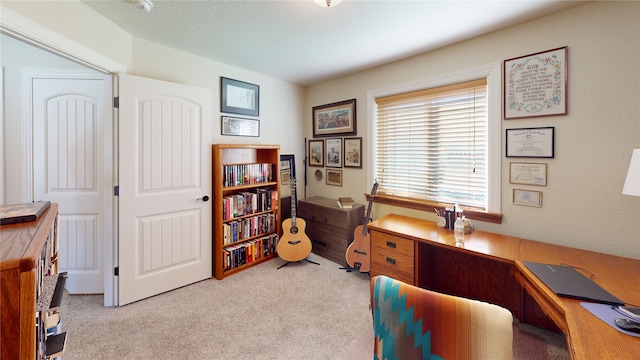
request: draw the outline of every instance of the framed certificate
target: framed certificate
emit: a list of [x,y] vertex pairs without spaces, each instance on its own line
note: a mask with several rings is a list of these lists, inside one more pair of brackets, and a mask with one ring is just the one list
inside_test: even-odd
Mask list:
[[538,191],[534,191],[518,189],[513,189],[513,203],[519,205],[531,206],[536,207],[542,207],[542,192]]
[[225,116],[221,116],[221,134],[224,135],[241,136],[256,137],[260,137],[260,121],[256,119],[248,119],[231,117]]
[[248,83],[223,77],[221,77],[221,112],[253,116],[259,116],[259,103],[260,89],[258,85]]
[[506,129],[506,157],[519,157],[542,158],[554,158],[554,127],[542,127],[538,128],[530,128]]
[[510,165],[510,183],[515,184],[520,184],[544,186],[547,186],[547,164],[537,163],[524,163],[512,162]]

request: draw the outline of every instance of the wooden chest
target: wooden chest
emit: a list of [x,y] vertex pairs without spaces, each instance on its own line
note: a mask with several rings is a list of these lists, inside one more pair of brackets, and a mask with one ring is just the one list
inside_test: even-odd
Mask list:
[[353,241],[355,228],[360,225],[364,216],[364,206],[360,204],[354,204],[352,209],[339,209],[335,199],[320,197],[311,197],[306,199],[298,201],[297,212],[297,216],[306,221],[306,233],[312,241],[312,252],[341,265],[347,265],[345,255],[349,244]]

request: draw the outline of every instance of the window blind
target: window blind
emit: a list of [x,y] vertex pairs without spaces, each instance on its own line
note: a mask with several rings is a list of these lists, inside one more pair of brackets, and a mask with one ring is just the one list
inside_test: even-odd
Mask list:
[[487,104],[487,79],[483,79],[377,98],[376,174],[379,184],[378,192],[391,195],[472,206],[486,210],[488,191],[487,158],[488,127]]

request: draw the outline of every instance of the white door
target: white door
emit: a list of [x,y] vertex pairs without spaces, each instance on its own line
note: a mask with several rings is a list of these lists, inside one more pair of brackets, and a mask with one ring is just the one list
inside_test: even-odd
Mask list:
[[127,75],[119,75],[119,199],[119,278],[119,306],[212,277],[212,203],[202,198],[212,196],[211,163],[212,121],[212,90]]
[[36,72],[26,77],[31,88],[31,96],[33,147],[33,200],[49,200],[58,203],[60,218],[59,269],[69,273],[66,287],[69,292],[87,294],[104,292],[104,271],[103,261],[105,241],[113,241],[104,237],[111,235],[112,140],[111,77],[94,71],[79,70],[45,70]]

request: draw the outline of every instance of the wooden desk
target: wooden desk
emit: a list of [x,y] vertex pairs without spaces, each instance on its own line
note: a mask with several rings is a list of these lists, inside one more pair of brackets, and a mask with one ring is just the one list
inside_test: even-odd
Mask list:
[[573,359],[640,359],[640,339],[619,332],[603,322],[582,307],[579,300],[557,296],[523,265],[521,261],[530,261],[557,264],[563,263],[586,270],[593,274],[594,281],[620,299],[630,304],[640,305],[640,260],[625,258],[503,235],[479,231],[465,235],[465,248],[455,248],[453,232],[436,226],[434,222],[392,214],[373,221],[368,227],[371,232],[372,250],[371,276],[382,274],[392,276],[396,273],[406,274],[407,264],[396,260],[393,253],[377,254],[373,245],[384,246],[389,242],[389,251],[397,247],[396,240],[413,241],[413,251],[409,251],[413,261],[411,265],[413,273],[405,276],[404,280],[415,285],[434,290],[487,301],[505,306],[520,320],[538,325],[540,320],[535,311],[541,309],[566,336],[570,354]]

